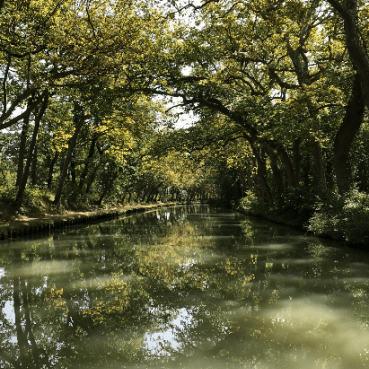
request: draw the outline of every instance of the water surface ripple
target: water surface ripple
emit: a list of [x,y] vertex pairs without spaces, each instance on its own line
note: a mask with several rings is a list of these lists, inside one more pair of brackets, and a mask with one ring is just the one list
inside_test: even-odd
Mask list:
[[183,206],[157,210],[146,213],[39,238],[9,241],[0,244],[0,368],[44,368],[129,369],[158,368],[235,369],[316,369],[354,369],[369,368],[369,254],[306,236],[296,231],[231,212],[217,211],[205,206]]

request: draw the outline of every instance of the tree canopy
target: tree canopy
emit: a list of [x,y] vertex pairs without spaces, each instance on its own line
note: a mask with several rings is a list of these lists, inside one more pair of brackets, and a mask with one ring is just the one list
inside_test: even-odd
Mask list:
[[[342,196],[354,188],[365,192],[369,186],[367,158],[367,109],[369,105],[368,3],[357,0],[300,1],[260,0],[246,3],[234,0],[182,1],[131,1],[21,0],[0,2],[1,152],[1,190],[3,198],[14,203],[19,211],[31,190],[40,190],[55,204],[76,204],[88,201],[101,205],[104,200],[129,201],[216,199],[231,203],[251,193],[269,208],[286,206],[297,196],[303,196],[304,202],[312,204],[336,191]],[[191,112],[195,118],[192,125],[178,129],[175,123],[180,116]]]

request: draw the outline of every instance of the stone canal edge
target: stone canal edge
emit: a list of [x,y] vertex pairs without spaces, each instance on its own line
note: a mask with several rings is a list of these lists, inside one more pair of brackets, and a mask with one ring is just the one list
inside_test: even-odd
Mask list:
[[86,212],[70,212],[59,215],[47,215],[36,218],[17,219],[0,224],[0,240],[16,238],[24,236],[33,235],[40,233],[49,232],[53,230],[67,228],[76,225],[87,225],[96,222],[115,219],[137,213],[141,213],[157,209],[163,207],[181,205],[177,203],[160,203],[162,204],[136,205],[112,208]]

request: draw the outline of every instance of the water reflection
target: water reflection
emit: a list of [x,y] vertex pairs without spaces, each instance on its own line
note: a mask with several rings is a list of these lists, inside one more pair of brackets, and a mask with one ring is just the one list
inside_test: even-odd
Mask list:
[[297,232],[229,212],[218,212],[203,206],[164,209],[37,239],[4,243],[0,251],[0,368],[149,368],[315,368],[367,368],[369,357],[369,259],[367,254],[303,236]]

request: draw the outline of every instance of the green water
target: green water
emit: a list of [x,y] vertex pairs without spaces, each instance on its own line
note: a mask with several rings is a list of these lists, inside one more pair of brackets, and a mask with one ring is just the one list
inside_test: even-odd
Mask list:
[[101,369],[142,368],[234,369],[247,368],[266,369],[369,368],[369,254],[305,236],[292,230],[230,212],[217,212],[204,206],[168,208],[36,239],[16,240],[0,243],[0,368],[97,368]]

